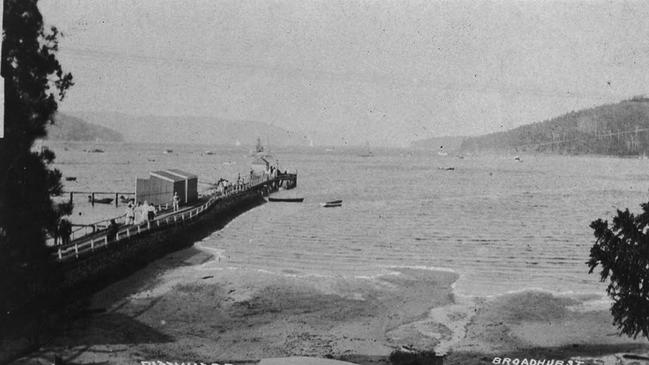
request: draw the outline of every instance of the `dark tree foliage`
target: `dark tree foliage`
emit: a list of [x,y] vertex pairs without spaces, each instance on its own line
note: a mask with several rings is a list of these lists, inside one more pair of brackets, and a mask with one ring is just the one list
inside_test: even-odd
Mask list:
[[[36,297],[56,286],[56,281],[60,278],[45,242],[46,233],[54,227],[63,207],[53,204],[52,197],[61,194],[60,172],[50,167],[56,155],[50,151],[30,152],[35,139],[44,137],[57,107],[57,101],[62,100],[67,89],[73,84],[71,75],[64,73],[56,57],[59,33],[56,28],[44,29],[42,17],[37,6],[37,0],[4,0],[3,37],[1,73],[4,79],[5,96],[4,137],[0,143],[0,314],[8,315],[19,306],[24,307],[35,302]],[[39,297],[39,304],[44,297]]]
[[623,211],[618,211],[610,226],[608,222],[600,219],[592,222],[590,226],[594,231],[596,242],[591,249],[588,264],[591,274],[597,266],[601,266],[601,281],[610,280],[607,290],[608,295],[615,301],[611,309],[615,325],[625,334],[634,338],[641,334],[649,339],[649,202],[641,205],[642,213],[636,216],[627,209]]

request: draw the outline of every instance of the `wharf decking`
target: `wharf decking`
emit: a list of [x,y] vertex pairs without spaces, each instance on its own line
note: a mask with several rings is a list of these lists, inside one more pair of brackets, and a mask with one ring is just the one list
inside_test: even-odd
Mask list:
[[99,251],[110,247],[112,248],[139,236],[143,237],[153,232],[191,223],[203,217],[205,213],[215,206],[226,201],[232,202],[245,195],[255,192],[263,195],[276,190],[283,185],[288,189],[295,187],[297,182],[297,174],[284,173],[272,178],[268,176],[255,178],[247,183],[233,186],[224,193],[214,193],[200,198],[198,202],[192,205],[183,207],[177,211],[161,213],[152,220],[148,220],[137,224],[121,225],[116,231],[110,232],[106,229],[98,231],[79,237],[64,245],[57,246],[54,253],[55,259],[60,262],[67,263],[82,259]]

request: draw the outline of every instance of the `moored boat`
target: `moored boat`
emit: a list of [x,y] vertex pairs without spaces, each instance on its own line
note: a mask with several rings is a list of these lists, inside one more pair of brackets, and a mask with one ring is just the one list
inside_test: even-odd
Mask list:
[[332,200],[334,201],[329,201],[321,204],[322,207],[341,207],[342,205],[342,200]]
[[123,203],[129,203],[134,202],[135,199],[133,198],[128,198],[123,195],[120,195],[119,198],[120,202]]
[[269,197],[268,200],[270,202],[303,202],[304,200],[304,198],[277,198]]
[[111,198],[95,198],[93,202],[92,196],[88,196],[88,201],[90,202],[102,204],[109,204],[113,202],[113,199]]

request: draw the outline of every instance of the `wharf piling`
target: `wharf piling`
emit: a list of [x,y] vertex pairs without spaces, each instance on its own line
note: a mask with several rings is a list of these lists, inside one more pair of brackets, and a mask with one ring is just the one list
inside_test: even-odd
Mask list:
[[119,207],[119,196],[127,196],[135,197],[135,192],[117,192],[95,191],[70,191],[68,192],[63,192],[69,194],[69,202],[72,203],[74,202],[74,194],[82,194],[89,197],[89,201],[93,207],[96,201],[96,195],[107,195],[114,196],[114,201],[115,207]]

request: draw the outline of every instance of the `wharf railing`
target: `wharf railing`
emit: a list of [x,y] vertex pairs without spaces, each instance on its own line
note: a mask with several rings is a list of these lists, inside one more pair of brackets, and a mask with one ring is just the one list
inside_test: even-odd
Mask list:
[[[71,224],[72,230],[69,237],[70,241],[73,241],[80,238],[91,235],[108,227],[111,220],[115,220],[116,223],[126,223],[126,214],[122,214],[122,215],[111,218],[105,219],[95,222],[87,224],[81,224],[75,223]],[[55,246],[57,241],[64,239],[61,237],[55,238],[48,234],[46,238],[46,246]]]
[[[285,178],[293,179],[295,174],[284,174],[273,177],[267,175],[259,176],[251,176],[248,181],[226,187],[224,191],[210,194],[209,199],[200,205],[182,209],[153,219],[117,228],[114,232],[109,232],[109,226],[100,231],[97,230],[98,224],[92,224],[93,232],[75,239],[68,244],[57,246],[55,254],[57,259],[61,262],[79,258],[84,255],[113,244],[118,244],[119,242],[155,229],[181,224],[194,220],[215,204],[239,194],[265,186],[271,183],[281,183]],[[99,222],[109,222],[112,218]]]
[[110,220],[115,220],[116,223],[126,223],[126,214],[125,214],[112,218],[106,219],[88,224],[72,224],[73,227],[77,227],[77,229],[73,229],[70,239],[73,240],[78,239],[84,236],[90,235],[107,228],[110,224]]

